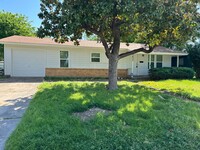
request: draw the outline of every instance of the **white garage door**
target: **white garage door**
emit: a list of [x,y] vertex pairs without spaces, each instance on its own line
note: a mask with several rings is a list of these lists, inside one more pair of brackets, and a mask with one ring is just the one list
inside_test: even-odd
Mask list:
[[18,77],[44,77],[45,75],[45,54],[44,50],[38,50],[14,49],[13,52],[13,58],[12,56],[13,61],[12,72],[13,76]]

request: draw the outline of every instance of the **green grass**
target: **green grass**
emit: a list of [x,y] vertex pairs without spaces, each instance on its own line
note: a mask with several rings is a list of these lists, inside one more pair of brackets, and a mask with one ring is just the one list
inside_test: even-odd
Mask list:
[[170,92],[174,93],[187,98],[193,99],[197,101],[200,101],[200,80],[164,80],[162,81],[154,81],[140,82],[141,85],[143,85],[154,88],[160,90],[166,90]]
[[[129,82],[120,82],[118,91],[108,91],[105,89],[106,83],[78,82],[55,82],[53,83],[44,83],[40,86],[38,91],[17,128],[8,140],[6,144],[6,150],[52,150],[101,150],[126,150],[157,149],[161,150],[168,149],[200,149],[200,106],[192,102],[188,102],[145,88]],[[87,110],[93,107],[97,107],[113,111],[107,117],[102,114],[98,114],[95,118],[87,122],[83,122],[78,118],[72,115],[73,112],[79,112]]]

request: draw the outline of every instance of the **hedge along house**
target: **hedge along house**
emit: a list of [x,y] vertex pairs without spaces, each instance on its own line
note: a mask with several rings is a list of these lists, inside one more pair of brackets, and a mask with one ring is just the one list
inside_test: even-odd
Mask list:
[[[101,43],[95,41],[91,41],[81,40],[79,46],[75,46],[72,42],[67,42],[63,44],[55,43],[52,39],[48,38],[41,39],[34,37],[15,36],[11,36],[0,40],[0,44],[4,44],[4,47],[5,75],[8,75],[12,77],[39,77],[50,76],[83,77],[108,77],[108,59],[106,58],[104,49]],[[176,58],[176,67],[182,66],[184,62],[183,56],[187,56],[187,53],[176,51],[159,46],[155,48],[153,52],[149,54],[141,53],[135,54],[119,60],[118,69],[118,77],[137,76],[148,76],[148,70],[151,68],[172,67],[174,64],[174,58]],[[138,48],[142,46],[141,44],[134,44],[130,43],[128,47],[125,43],[121,43],[120,53]]]

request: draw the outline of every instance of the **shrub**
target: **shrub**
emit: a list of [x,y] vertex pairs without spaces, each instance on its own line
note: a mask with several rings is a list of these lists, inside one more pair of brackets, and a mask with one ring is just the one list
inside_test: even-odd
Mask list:
[[189,68],[181,67],[178,68],[172,67],[173,68],[169,67],[171,68],[165,67],[167,68],[154,68],[149,70],[149,73],[150,79],[156,80],[171,79],[192,79],[194,77],[194,73],[193,69]]

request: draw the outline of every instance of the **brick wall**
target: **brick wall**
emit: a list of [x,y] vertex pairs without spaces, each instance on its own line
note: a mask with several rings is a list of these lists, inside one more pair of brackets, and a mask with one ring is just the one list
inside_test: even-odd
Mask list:
[[[71,68],[46,68],[45,73],[46,76],[49,77],[108,77],[108,69],[87,69]],[[124,78],[128,76],[128,69],[118,69],[118,77],[122,77]]]

